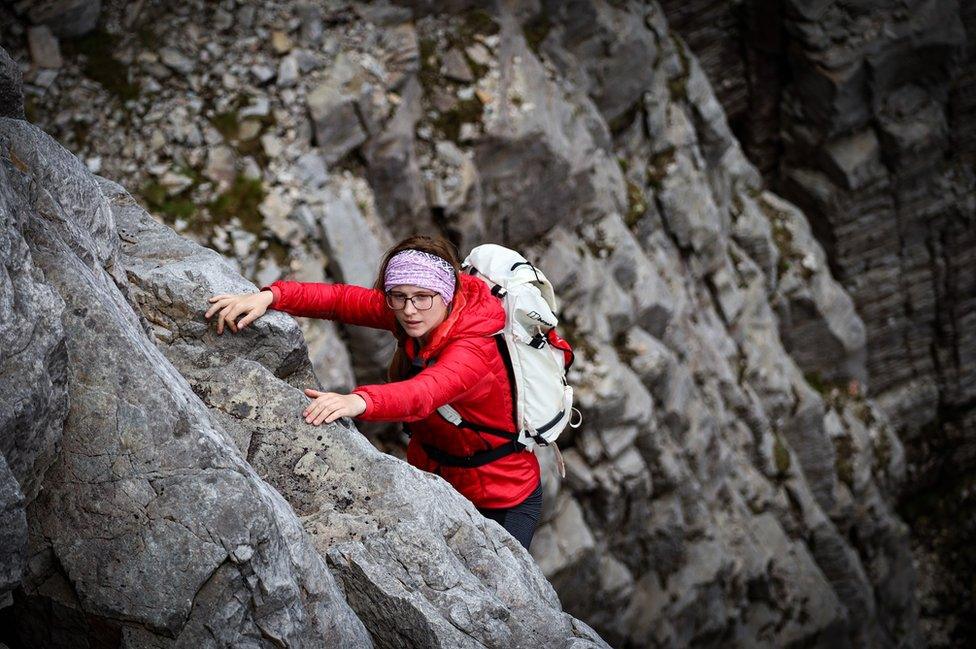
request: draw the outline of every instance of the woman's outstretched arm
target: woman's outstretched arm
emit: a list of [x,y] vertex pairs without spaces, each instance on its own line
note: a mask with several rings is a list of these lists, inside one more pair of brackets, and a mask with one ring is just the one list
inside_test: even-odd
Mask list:
[[352,285],[305,282],[277,281],[261,290],[271,292],[274,297],[269,308],[286,312],[292,315],[327,319],[349,324],[395,331],[396,319],[393,311],[387,307],[384,294],[380,291]]
[[385,384],[359,386],[351,393],[360,396],[366,403],[366,408],[358,417],[363,420],[380,421],[416,421],[426,418],[439,407],[452,402],[490,375],[489,354],[494,348],[481,345],[473,338],[451,344],[440,356],[435,364],[427,367],[411,379]]

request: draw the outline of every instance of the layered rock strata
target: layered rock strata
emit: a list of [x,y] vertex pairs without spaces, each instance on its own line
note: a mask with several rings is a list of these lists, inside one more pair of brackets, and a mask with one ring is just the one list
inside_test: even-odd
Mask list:
[[[958,522],[970,519],[973,508],[970,478],[976,429],[976,335],[972,324],[976,307],[976,187],[973,138],[976,8],[972,4],[951,2],[873,3],[865,6],[799,2],[739,4],[663,2],[666,13],[700,59],[750,157],[782,192],[804,208],[840,282],[850,293],[868,331],[868,386],[909,447],[910,473],[902,508],[920,528],[920,559],[956,592],[933,592],[934,599],[972,601],[970,574],[976,569],[968,551],[976,529]],[[941,617],[942,605],[933,601],[931,615]]]

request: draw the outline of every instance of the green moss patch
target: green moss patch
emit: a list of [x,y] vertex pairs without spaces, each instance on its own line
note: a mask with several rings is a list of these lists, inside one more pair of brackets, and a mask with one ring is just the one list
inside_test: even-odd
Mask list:
[[632,229],[635,228],[646,211],[647,207],[647,202],[643,190],[635,183],[629,179],[626,181],[628,204],[628,210],[625,216],[625,221],[628,227]]
[[786,215],[775,209],[765,201],[758,201],[760,207],[769,220],[771,225],[773,242],[779,252],[779,260],[777,266],[777,277],[780,278],[789,271],[796,264],[799,268],[800,275],[806,280],[812,279],[813,273],[802,263],[803,255],[794,245],[793,233],[786,224]]
[[476,94],[470,99],[457,101],[454,107],[439,114],[433,121],[433,126],[447,138],[456,143],[460,140],[461,125],[467,123],[480,124],[483,113],[483,104]]
[[258,209],[266,194],[261,180],[246,177],[239,174],[228,189],[207,205],[211,218],[212,223],[227,223],[236,216],[245,229],[260,236],[263,231],[263,219]]
[[667,176],[669,167],[674,162],[676,155],[676,151],[674,147],[670,147],[654,155],[649,162],[646,168],[646,180],[649,185],[658,191],[662,188],[664,179]]
[[467,44],[470,44],[474,39],[475,35],[490,35],[497,34],[500,30],[499,25],[491,15],[484,9],[476,8],[464,13],[462,17],[462,28],[458,31],[458,35],[466,38]]
[[140,84],[129,81],[128,68],[114,56],[120,38],[100,29],[77,38],[64,40],[63,45],[65,53],[70,57],[85,56],[83,72],[86,76],[102,85],[109,92],[124,102],[138,97],[140,92]]
[[160,215],[168,223],[172,225],[177,219],[183,219],[192,224],[199,211],[198,207],[189,197],[192,190],[192,186],[174,196],[169,195],[166,187],[156,181],[150,181],[140,188],[139,194],[151,212]]
[[785,477],[791,466],[791,457],[788,449],[779,434],[776,434],[774,438],[773,451],[773,458],[775,467],[778,473],[781,477]]

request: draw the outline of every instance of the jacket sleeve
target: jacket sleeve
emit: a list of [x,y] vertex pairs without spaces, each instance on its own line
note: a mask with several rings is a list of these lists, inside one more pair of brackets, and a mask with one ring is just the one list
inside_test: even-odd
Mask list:
[[395,331],[396,321],[394,313],[387,307],[383,292],[352,285],[303,282],[277,281],[261,289],[273,292],[274,298],[270,308],[294,315],[320,318],[338,321],[342,323]]
[[366,403],[366,409],[359,419],[374,421],[419,421],[429,416],[439,407],[452,402],[490,375],[490,370],[487,346],[478,344],[478,339],[467,339],[452,343],[440,355],[437,361],[409,379],[381,385],[365,385],[356,388],[353,393],[361,396]]

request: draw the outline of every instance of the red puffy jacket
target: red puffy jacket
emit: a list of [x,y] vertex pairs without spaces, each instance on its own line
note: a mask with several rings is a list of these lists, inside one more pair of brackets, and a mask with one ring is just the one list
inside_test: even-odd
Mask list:
[[527,451],[516,452],[474,469],[441,465],[428,456],[423,447],[424,443],[451,455],[466,456],[506,444],[506,438],[455,426],[443,418],[435,409],[448,403],[467,421],[480,426],[515,432],[512,396],[505,364],[493,336],[504,327],[505,313],[498,299],[491,295],[487,285],[479,279],[464,274],[446,320],[432,331],[427,346],[418,350],[417,341],[397,330],[394,312],[387,307],[383,292],[350,285],[277,281],[267,288],[275,294],[271,308],[295,315],[328,319],[350,324],[394,331],[411,361],[419,356],[424,366],[418,374],[406,380],[380,385],[363,385],[353,390],[367,402],[361,420],[410,422],[411,436],[406,455],[411,465],[442,476],[479,508],[500,508],[513,506],[523,501],[537,486],[541,474],[535,454]]

